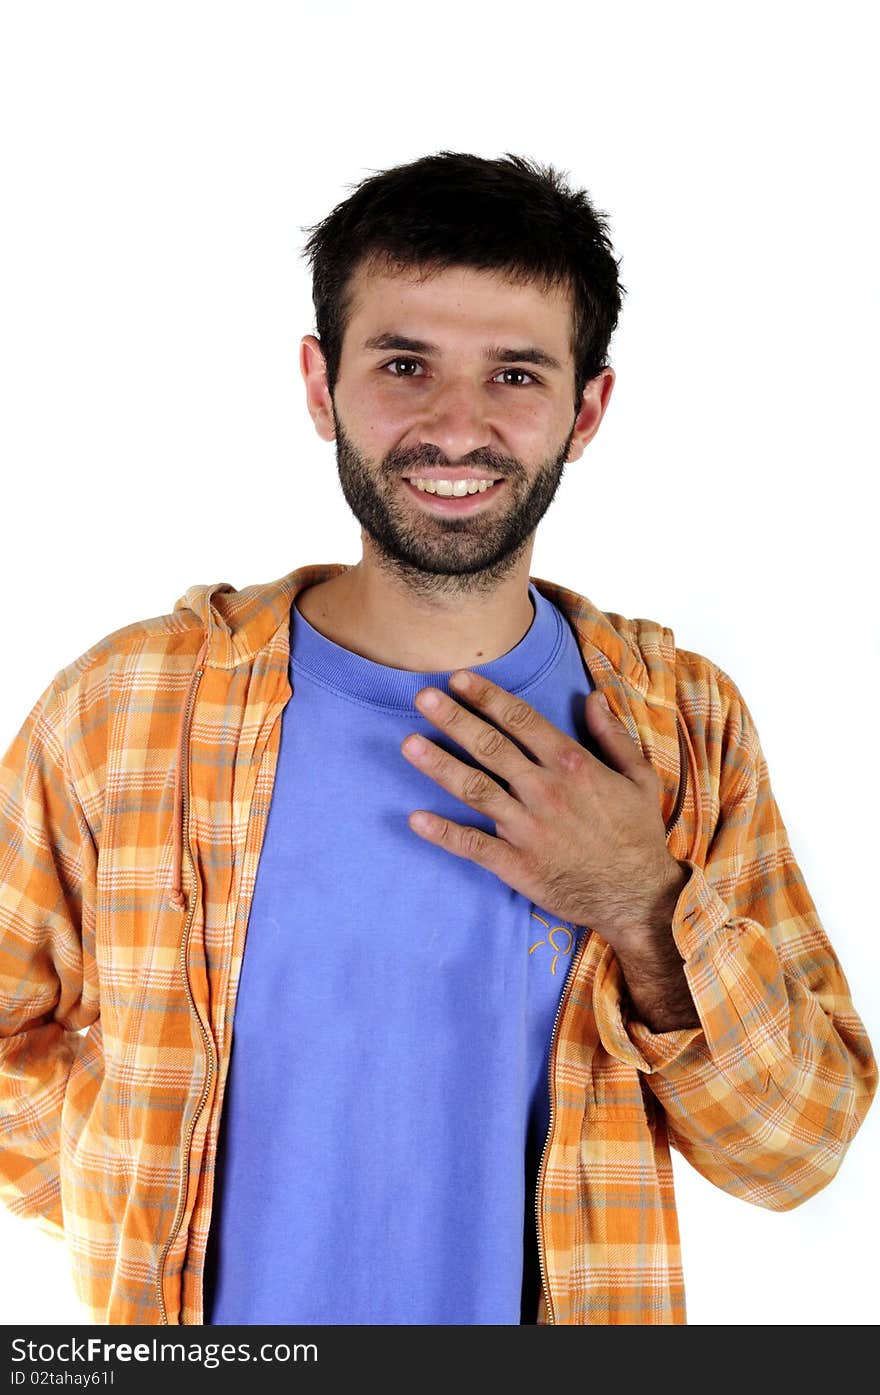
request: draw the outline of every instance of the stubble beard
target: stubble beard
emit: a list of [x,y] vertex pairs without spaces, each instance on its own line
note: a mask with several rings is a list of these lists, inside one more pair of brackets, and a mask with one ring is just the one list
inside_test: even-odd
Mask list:
[[554,498],[562,478],[574,427],[560,450],[540,468],[531,481],[519,461],[487,451],[474,452],[466,462],[504,477],[504,500],[472,515],[444,518],[418,514],[402,496],[401,476],[419,468],[447,464],[439,450],[429,445],[410,451],[392,451],[378,467],[371,466],[347,435],[334,407],[337,466],[342,492],[355,518],[373,543],[378,564],[411,592],[426,595],[490,592],[514,570]]

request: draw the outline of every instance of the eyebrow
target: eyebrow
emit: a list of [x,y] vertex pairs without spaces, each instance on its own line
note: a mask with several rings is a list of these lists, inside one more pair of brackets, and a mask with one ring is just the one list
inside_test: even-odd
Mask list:
[[[562,371],[562,364],[553,356],[538,347],[530,346],[524,348],[502,347],[489,347],[484,350],[485,361],[506,362],[527,362],[554,371]],[[428,355],[442,356],[442,352],[438,346],[426,341],[410,338],[394,333],[385,333],[366,339],[363,347],[367,350],[396,350]]]

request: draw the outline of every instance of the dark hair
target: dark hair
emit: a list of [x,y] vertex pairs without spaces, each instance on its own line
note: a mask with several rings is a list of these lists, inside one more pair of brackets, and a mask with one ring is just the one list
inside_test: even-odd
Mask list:
[[501,272],[516,283],[569,288],[573,293],[572,351],[575,367],[575,411],[579,411],[584,385],[606,365],[608,345],[617,323],[624,293],[607,228],[607,216],[596,210],[585,191],[572,192],[559,172],[509,153],[502,159],[489,159],[466,153],[444,151],[375,173],[363,181],[318,224],[300,229],[309,234],[303,254],[310,262],[317,334],[325,357],[331,394],[337,383],[342,343],[351,306],[350,285],[354,271],[366,261],[416,268],[427,277],[454,265]]

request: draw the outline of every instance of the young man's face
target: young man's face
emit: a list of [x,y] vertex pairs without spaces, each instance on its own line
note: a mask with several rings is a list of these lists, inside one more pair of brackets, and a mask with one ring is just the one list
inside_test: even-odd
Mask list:
[[[463,267],[451,268],[420,282],[416,272],[360,267],[353,276],[351,312],[343,343],[338,378],[329,413],[317,411],[317,394],[309,404],[321,435],[336,436],[338,469],[345,499],[385,561],[412,580],[458,578],[459,589],[499,580],[516,564],[553,498],[567,461],[577,459],[599,423],[614,380],[610,369],[588,384],[580,414],[573,411],[574,364],[570,346],[572,310],[569,292],[514,284],[496,274]],[[432,484],[436,492],[418,488],[417,479]],[[478,480],[496,481],[472,493]]]

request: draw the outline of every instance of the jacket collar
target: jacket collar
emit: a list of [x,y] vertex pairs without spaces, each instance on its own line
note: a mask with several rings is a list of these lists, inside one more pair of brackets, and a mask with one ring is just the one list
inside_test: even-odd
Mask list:
[[[592,682],[604,692],[614,713],[650,760],[657,738],[678,739],[679,765],[674,784],[667,782],[663,789],[664,805],[675,811],[665,816],[668,824],[678,815],[689,768],[696,777],[696,764],[686,727],[675,705],[675,647],[673,631],[649,619],[631,619],[599,609],[588,598],[559,585],[537,577],[530,577],[536,588],[560,610],[572,628]],[[228,670],[250,662],[281,630],[280,643],[288,646],[291,607],[297,592],[347,571],[347,564],[313,564],[297,569],[275,580],[237,590],[228,582],[192,586],[176,601],[173,612],[193,612],[204,636],[194,665],[191,686],[200,667]],[[178,736],[175,778],[170,903],[180,910],[187,905],[182,883],[184,741],[188,699],[182,710]],[[699,838],[702,818],[696,778],[692,786],[696,804],[695,847]]]
[[[205,665],[222,669],[251,661],[281,627],[289,627],[290,609],[297,592],[349,570],[347,564],[306,565],[268,583],[257,584],[238,590],[226,582],[191,586],[175,603],[174,611],[191,610],[198,619],[205,636]],[[672,631],[648,619],[631,620],[611,612],[603,612],[588,598],[540,577],[529,577],[539,591],[559,608],[571,624],[592,673],[591,657],[600,672],[616,676],[645,700],[651,691],[651,701],[674,706],[674,688],[661,681],[674,661],[675,646]]]

